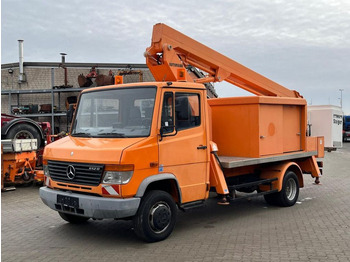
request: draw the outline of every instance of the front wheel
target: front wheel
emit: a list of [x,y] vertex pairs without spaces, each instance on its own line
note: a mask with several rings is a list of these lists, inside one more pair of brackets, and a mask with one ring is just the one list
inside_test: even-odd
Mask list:
[[285,207],[293,206],[296,202],[298,198],[299,194],[299,183],[298,179],[296,175],[293,171],[287,171],[283,179],[282,189],[281,191],[276,193],[270,194],[264,196],[265,200],[268,204],[276,205],[280,206]]
[[84,223],[89,220],[89,217],[85,217],[69,214],[61,212],[58,212],[61,218],[68,222],[73,224],[77,224]]
[[144,197],[142,201],[138,211],[134,218],[134,227],[136,235],[148,242],[155,242],[160,241],[166,239],[170,235],[174,228],[176,222],[177,214],[177,208],[175,203],[171,195],[166,192],[158,190],[154,190],[148,192]]

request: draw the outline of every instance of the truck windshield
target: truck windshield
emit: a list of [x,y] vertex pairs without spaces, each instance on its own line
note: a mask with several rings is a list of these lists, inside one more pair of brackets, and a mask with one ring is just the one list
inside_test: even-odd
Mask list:
[[156,87],[144,87],[134,88],[121,88],[102,90],[81,94],[79,105],[77,109],[76,116],[72,129],[71,135],[79,137],[107,137],[114,138],[137,137],[144,137],[149,136],[154,106],[156,91]]

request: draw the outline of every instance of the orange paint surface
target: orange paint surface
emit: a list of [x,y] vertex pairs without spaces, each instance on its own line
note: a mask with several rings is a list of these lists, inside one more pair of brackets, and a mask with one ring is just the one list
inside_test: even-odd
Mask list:
[[306,103],[305,99],[295,98],[261,97],[238,97],[236,98],[225,98],[208,100],[212,113],[212,140],[219,145],[219,155],[243,157],[258,157],[298,151],[302,151],[302,136],[307,137],[302,126],[301,117],[305,112],[304,108]]

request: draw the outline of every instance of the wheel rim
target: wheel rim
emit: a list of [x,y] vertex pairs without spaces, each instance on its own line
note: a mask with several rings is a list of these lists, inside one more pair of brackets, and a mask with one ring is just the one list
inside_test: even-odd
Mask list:
[[169,227],[171,220],[171,210],[168,204],[164,202],[159,202],[155,204],[154,204],[150,210],[149,217],[149,223],[153,231],[158,234],[163,232]]
[[288,200],[293,201],[295,198],[297,191],[297,185],[296,181],[292,178],[288,179],[288,180],[286,184],[286,196]]
[[25,171],[22,176],[22,179],[25,181],[29,181],[30,179],[30,174],[26,171]]
[[16,132],[15,139],[34,139],[34,136],[30,132],[22,130],[23,131],[21,131],[17,133]]

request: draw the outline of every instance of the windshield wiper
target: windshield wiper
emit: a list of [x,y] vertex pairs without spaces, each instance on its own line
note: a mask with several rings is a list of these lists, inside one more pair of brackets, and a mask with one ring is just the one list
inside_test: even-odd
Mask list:
[[124,138],[126,137],[125,134],[121,133],[110,132],[107,132],[103,133],[99,133],[95,136],[106,136],[111,137]]
[[82,137],[91,137],[91,134],[90,133],[80,132],[76,132],[78,133],[74,133],[70,134],[73,136]]

